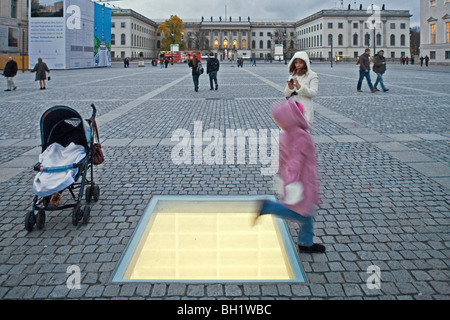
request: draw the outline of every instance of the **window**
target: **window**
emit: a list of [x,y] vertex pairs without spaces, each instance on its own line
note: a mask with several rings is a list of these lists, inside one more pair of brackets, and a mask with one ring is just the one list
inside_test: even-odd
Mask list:
[[343,35],[341,34],[340,34],[338,36],[338,44],[339,46],[343,46],[343,41],[344,43],[343,39]]
[[431,42],[429,43],[434,44],[436,43],[436,24],[431,24],[430,26],[431,36],[430,38]]
[[338,29],[343,29],[344,27],[343,28],[343,23],[338,23]]
[[246,40],[244,40],[246,39],[242,40],[242,49],[246,49]]
[[271,40],[268,40],[267,43],[267,48],[270,49],[271,49]]
[[260,36],[262,37],[264,34],[263,32],[260,32],[259,35]]
[[262,49],[263,49],[263,44],[264,44],[263,40],[260,40],[259,44],[259,48]]
[[391,35],[390,38],[390,44],[391,46],[395,46],[395,35]]
[[446,60],[450,59],[450,51],[445,51],[445,58]]
[[358,22],[354,23],[353,22],[353,27],[354,29],[358,29],[359,25],[358,27]]
[[121,34],[121,45],[125,45],[126,43],[126,35],[125,34]]
[[391,58],[395,58],[395,52],[393,51],[391,51]]
[[430,51],[430,60],[435,60],[436,58],[436,51]]
[[332,46],[333,42],[333,36],[334,35],[330,34],[328,36],[328,46]]
[[252,49],[255,49],[256,47],[256,41],[254,40],[252,40]]
[[228,41],[226,38],[223,42],[224,48],[228,48]]
[[446,42],[449,43],[450,43],[450,22],[446,22]]
[[370,45],[370,34],[367,33],[365,36],[365,38],[364,42],[365,46],[369,47]]
[[114,28],[115,28],[115,22],[111,22],[111,27]]
[[400,29],[406,29],[406,24],[405,23],[401,23],[400,25]]
[[121,28],[126,28],[126,23],[125,22],[121,22]]
[[17,18],[17,0],[11,0],[11,18]]
[[382,44],[382,38],[381,34],[377,34],[376,37],[376,44],[377,46],[381,46]]
[[399,45],[403,46],[406,46],[406,36],[405,35],[401,35],[401,39],[400,40],[401,44]]
[[353,36],[353,45],[356,46],[358,45],[358,36],[359,35],[355,34]]
[[333,28],[333,23],[328,23],[328,28],[331,29]]
[[115,34],[111,34],[111,45],[115,45]]
[[219,41],[216,39],[214,42],[214,48],[217,49],[219,48]]
[[237,49],[237,40],[233,40],[233,49]]
[[395,28],[395,23],[390,23],[390,29],[395,29],[396,27]]

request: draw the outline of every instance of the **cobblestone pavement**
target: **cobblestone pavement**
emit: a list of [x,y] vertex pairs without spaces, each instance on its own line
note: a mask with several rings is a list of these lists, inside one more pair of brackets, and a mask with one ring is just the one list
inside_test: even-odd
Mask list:
[[[141,69],[134,62],[128,70],[115,63],[111,69],[51,71],[52,78],[45,91],[40,91],[31,72],[19,73],[16,79],[17,91],[0,93],[0,240],[0,299],[360,299],[450,299],[449,260],[450,117],[449,68],[390,65],[384,79],[389,92],[370,93],[367,84],[363,84],[363,93],[356,93],[357,67],[352,64],[338,64],[331,68],[329,64],[313,63],[312,68],[319,74],[320,90],[316,103],[313,136],[317,144],[321,178],[322,204],[315,223],[316,241],[326,245],[326,254],[299,254],[307,283],[258,282],[254,283],[193,283],[185,282],[119,283],[110,280],[146,207],[154,195],[271,195],[271,176],[260,175],[261,164],[178,165],[171,162],[171,135],[178,127],[193,132],[194,121],[201,121],[204,129],[277,129],[269,113],[270,105],[283,98],[281,91],[287,77],[287,66],[277,63],[237,68],[231,64],[223,63],[219,72],[219,91],[210,91],[207,75],[200,76],[200,92],[195,92],[187,65],[176,65],[163,69],[147,65]],[[95,168],[95,178],[101,189],[100,201],[92,204],[90,224],[74,227],[68,210],[48,213],[44,230],[35,229],[29,233],[24,228],[24,217],[32,203],[33,164],[37,162],[40,140],[39,120],[44,111],[53,105],[69,105],[86,118],[91,114],[90,103],[95,103],[98,109],[98,123],[106,159],[105,163]],[[73,264],[81,269],[81,289],[67,289],[68,269]],[[380,267],[381,289],[369,289],[367,268],[372,265]],[[289,222],[292,238],[296,239],[298,224]]]

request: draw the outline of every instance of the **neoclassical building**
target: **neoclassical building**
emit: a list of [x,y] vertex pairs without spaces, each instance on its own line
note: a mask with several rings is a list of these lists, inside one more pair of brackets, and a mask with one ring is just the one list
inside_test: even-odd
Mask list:
[[138,58],[142,52],[143,58],[151,58],[156,57],[159,50],[156,47],[156,35],[157,23],[150,19],[130,9],[112,9],[111,14],[111,57],[117,59],[122,59],[126,57],[133,58]]
[[[239,56],[260,59],[289,59],[295,51],[302,50],[306,51],[312,59],[353,59],[363,53],[365,48],[370,48],[372,52],[384,49],[386,57],[395,59],[404,56],[410,56],[410,42],[409,33],[411,16],[408,10],[385,10],[384,5],[381,9],[375,6],[368,8],[339,8],[323,10],[300,20],[254,20],[249,17],[202,17],[197,20],[183,20],[184,28],[184,35],[183,39],[189,51],[199,51],[205,54],[212,52],[222,60],[236,60]],[[164,35],[156,34],[157,26],[165,20],[151,20],[144,17],[139,19],[140,15],[131,10],[113,9],[113,33],[116,39],[112,49],[115,59],[124,56],[135,57],[138,52],[145,51],[145,57],[157,57],[161,46],[161,41]],[[141,25],[148,34],[143,47],[137,47],[126,40],[134,39],[135,29],[121,26],[133,23],[134,18],[134,25]]]
[[420,55],[424,57],[427,56],[430,58],[430,63],[439,63],[450,64],[450,0],[422,0],[420,3],[420,23],[421,27],[420,42]]

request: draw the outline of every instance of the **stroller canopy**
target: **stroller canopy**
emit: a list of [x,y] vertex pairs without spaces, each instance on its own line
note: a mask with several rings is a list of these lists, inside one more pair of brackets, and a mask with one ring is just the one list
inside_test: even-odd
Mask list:
[[42,151],[46,150],[48,146],[56,142],[65,147],[69,145],[72,142],[76,144],[84,146],[87,150],[89,147],[88,143],[90,140],[90,131],[88,134],[89,127],[88,123],[82,118],[78,112],[71,108],[66,106],[54,106],[46,111],[42,116],[40,122]]

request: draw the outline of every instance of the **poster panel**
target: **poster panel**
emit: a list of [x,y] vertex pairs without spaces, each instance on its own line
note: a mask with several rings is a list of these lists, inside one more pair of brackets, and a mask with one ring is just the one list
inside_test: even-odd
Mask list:
[[29,68],[32,69],[40,56],[47,64],[50,69],[65,69],[65,31],[64,8],[64,0],[29,0]]
[[19,28],[6,26],[0,26],[0,51],[4,51],[8,52],[10,51],[17,52],[19,49]]
[[89,0],[65,0],[66,28],[65,46],[66,54],[66,68],[83,68],[94,67],[94,3]]
[[97,3],[94,3],[95,7],[94,30],[94,59],[96,67],[100,67],[111,66],[111,9]]

